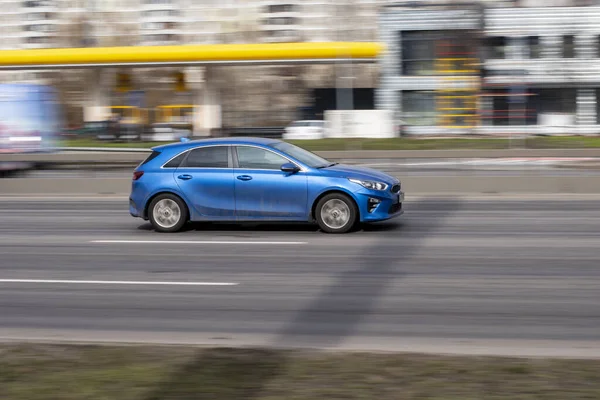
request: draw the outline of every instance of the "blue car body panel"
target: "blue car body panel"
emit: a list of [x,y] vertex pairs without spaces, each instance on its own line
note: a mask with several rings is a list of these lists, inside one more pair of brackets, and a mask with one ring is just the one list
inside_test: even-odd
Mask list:
[[[234,169],[235,207],[237,220],[252,220],[256,219],[273,220],[307,220],[308,182],[307,175],[301,172],[292,174],[274,170],[264,170],[242,169]],[[253,178],[249,180],[237,179],[250,176]]]
[[[130,215],[147,219],[147,207],[154,196],[161,193],[171,193],[181,197],[188,206],[191,221],[314,221],[313,210],[320,197],[332,192],[341,192],[352,198],[358,207],[361,222],[375,222],[397,217],[403,213],[402,206],[403,192],[394,192],[390,189],[400,183],[397,179],[380,171],[368,168],[336,164],[325,168],[313,168],[271,146],[279,140],[255,138],[220,138],[169,144],[153,148],[154,155],[135,169],[144,173],[139,179],[132,181],[130,200]],[[263,148],[287,158],[300,167],[300,171],[292,173],[279,170],[239,168],[230,157],[230,168],[162,168],[166,163],[187,150],[210,145],[230,146],[230,156],[236,146],[250,146]],[[350,179],[382,182],[389,186],[384,190],[368,189]],[[368,201],[378,201],[375,207]]]
[[234,174],[231,169],[216,169],[208,168],[201,170],[190,168],[177,168],[172,175],[190,210],[192,220],[213,219],[231,219],[235,217],[235,211]]

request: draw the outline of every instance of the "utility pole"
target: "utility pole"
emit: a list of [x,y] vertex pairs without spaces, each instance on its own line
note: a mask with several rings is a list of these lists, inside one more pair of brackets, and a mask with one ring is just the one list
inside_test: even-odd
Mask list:
[[[335,66],[336,74],[336,109],[341,110],[343,109],[350,110],[354,109],[352,77],[352,67],[351,54],[346,53],[346,49],[340,48],[337,53],[338,59]],[[353,10],[347,11],[353,3],[346,0],[336,0],[337,42],[347,41],[345,34],[344,24],[348,22],[345,19],[352,15]],[[343,61],[344,57],[349,59],[347,64]],[[344,84],[346,79],[349,84]],[[347,68],[348,73],[345,72]]]

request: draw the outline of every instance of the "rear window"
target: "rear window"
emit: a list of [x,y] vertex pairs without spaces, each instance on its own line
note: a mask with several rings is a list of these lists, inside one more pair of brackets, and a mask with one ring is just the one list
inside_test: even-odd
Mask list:
[[184,159],[187,155],[187,151],[183,152],[174,158],[172,159],[164,165],[164,168],[178,168],[181,164]]
[[152,153],[139,165],[141,166],[146,164],[155,158],[160,155],[160,152],[156,151],[152,151]]

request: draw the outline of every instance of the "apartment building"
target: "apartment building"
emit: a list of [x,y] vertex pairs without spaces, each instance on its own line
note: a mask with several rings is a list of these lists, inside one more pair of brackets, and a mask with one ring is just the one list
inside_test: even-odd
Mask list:
[[477,2],[447,5],[415,5],[399,4],[385,8],[380,15],[380,36],[388,49],[381,63],[381,78],[377,95],[377,108],[395,110],[397,119],[405,125],[405,132],[411,134],[444,134],[571,133],[594,134],[600,132],[600,109],[598,105],[600,66],[600,7],[593,1],[538,1],[531,0],[491,7]]
[[2,38],[0,42],[0,49],[4,50],[21,48],[21,24],[22,18],[21,5],[21,1],[17,0],[0,0],[0,7],[2,7],[3,11],[0,15],[0,34]]

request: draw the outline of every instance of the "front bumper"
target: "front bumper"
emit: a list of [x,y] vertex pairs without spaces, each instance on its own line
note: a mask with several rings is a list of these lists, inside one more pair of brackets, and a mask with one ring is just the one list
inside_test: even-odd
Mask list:
[[386,220],[400,216],[404,213],[403,206],[405,194],[401,190],[399,193],[381,192],[368,190],[357,193],[361,217],[361,222],[373,222]]

